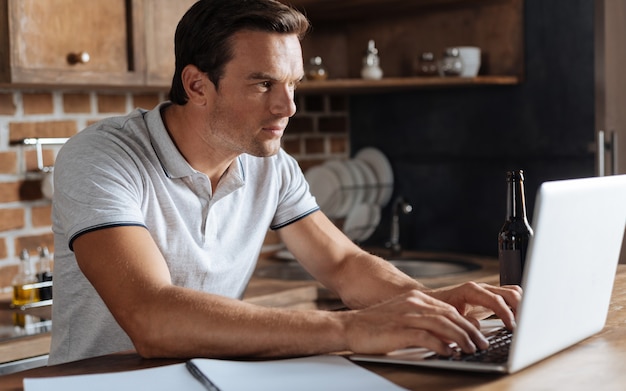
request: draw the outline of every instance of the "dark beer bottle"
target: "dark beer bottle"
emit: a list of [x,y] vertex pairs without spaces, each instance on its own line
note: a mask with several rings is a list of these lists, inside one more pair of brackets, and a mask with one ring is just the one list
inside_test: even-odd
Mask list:
[[500,275],[500,285],[521,285],[527,249],[529,241],[533,234],[533,231],[528,222],[526,211],[524,188],[524,181],[523,170],[507,172],[507,200],[506,219],[498,235],[498,252]]

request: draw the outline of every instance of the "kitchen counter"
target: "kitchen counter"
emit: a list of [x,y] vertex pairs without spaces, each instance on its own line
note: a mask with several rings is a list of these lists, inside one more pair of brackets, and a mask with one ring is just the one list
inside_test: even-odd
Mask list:
[[[626,373],[623,369],[623,364],[626,360],[626,313],[623,309],[626,305],[626,265],[619,265],[617,274],[608,319],[603,331],[562,352],[513,375],[480,374],[380,364],[358,364],[378,374],[401,386],[411,390],[482,390],[486,391],[543,389],[550,390],[560,389],[579,390],[599,389],[606,390],[622,390],[626,381]],[[0,377],[0,391],[22,390],[22,378],[110,372],[139,369],[172,364],[182,362],[174,359],[143,359],[133,352],[109,355],[56,366],[39,368]],[[486,280],[497,280],[497,275],[486,276]]]
[[[284,280],[253,277],[250,282],[244,296],[244,300],[255,304],[273,307],[308,309],[312,308],[331,309],[341,308],[342,305],[335,295],[314,281],[288,281]],[[12,317],[15,311],[9,307],[10,301],[10,294],[0,295],[0,365],[6,363],[33,357],[42,356],[49,354],[50,338],[50,327],[51,310],[50,306],[30,309],[25,313],[37,320],[44,319],[45,323],[40,323],[41,327],[32,327],[28,330],[13,326]],[[494,258],[472,256],[464,258],[480,267],[475,270],[443,276],[419,279],[430,287],[436,287],[454,284],[470,280],[497,283],[498,279],[492,276],[497,272],[497,262]],[[429,259],[457,259],[462,257],[456,254],[420,252],[407,252],[405,255]],[[269,258],[260,258],[258,267],[282,265],[286,261]],[[384,251],[375,251],[383,256],[390,256]]]

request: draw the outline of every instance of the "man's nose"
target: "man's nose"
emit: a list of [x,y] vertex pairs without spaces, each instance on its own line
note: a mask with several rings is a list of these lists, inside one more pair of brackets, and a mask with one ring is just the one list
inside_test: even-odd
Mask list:
[[275,95],[272,100],[270,109],[272,114],[283,117],[292,117],[296,112],[296,107],[294,99],[294,92],[292,88],[286,87],[283,89],[277,90]]

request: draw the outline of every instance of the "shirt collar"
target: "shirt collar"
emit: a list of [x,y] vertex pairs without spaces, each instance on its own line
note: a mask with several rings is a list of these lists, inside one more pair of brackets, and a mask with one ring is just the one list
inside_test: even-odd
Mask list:
[[[186,160],[174,143],[166,128],[161,115],[161,111],[172,103],[168,101],[164,101],[146,113],[144,117],[150,136],[152,145],[157,156],[166,175],[170,178],[179,178],[191,176],[197,172]],[[226,176],[234,175],[239,178],[239,182],[243,182],[245,177],[241,157],[238,157],[227,171]]]

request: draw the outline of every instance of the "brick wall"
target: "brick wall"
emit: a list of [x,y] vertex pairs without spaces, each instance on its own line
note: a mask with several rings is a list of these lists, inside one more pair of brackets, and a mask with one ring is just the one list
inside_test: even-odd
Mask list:
[[[166,97],[165,93],[85,91],[62,90],[46,91],[19,89],[0,89],[0,291],[8,291],[19,262],[19,253],[25,247],[35,256],[37,247],[44,245],[54,251],[50,214],[51,202],[42,195],[41,182],[45,174],[37,170],[37,159],[35,147],[15,145],[14,141],[34,137],[69,137],[95,121],[109,116],[127,113],[137,107],[151,108]],[[344,158],[349,157],[347,96],[307,95],[297,97],[298,112],[291,121],[284,138],[284,148],[298,160],[304,170],[331,158]],[[43,146],[43,166],[53,165],[59,146]]]

